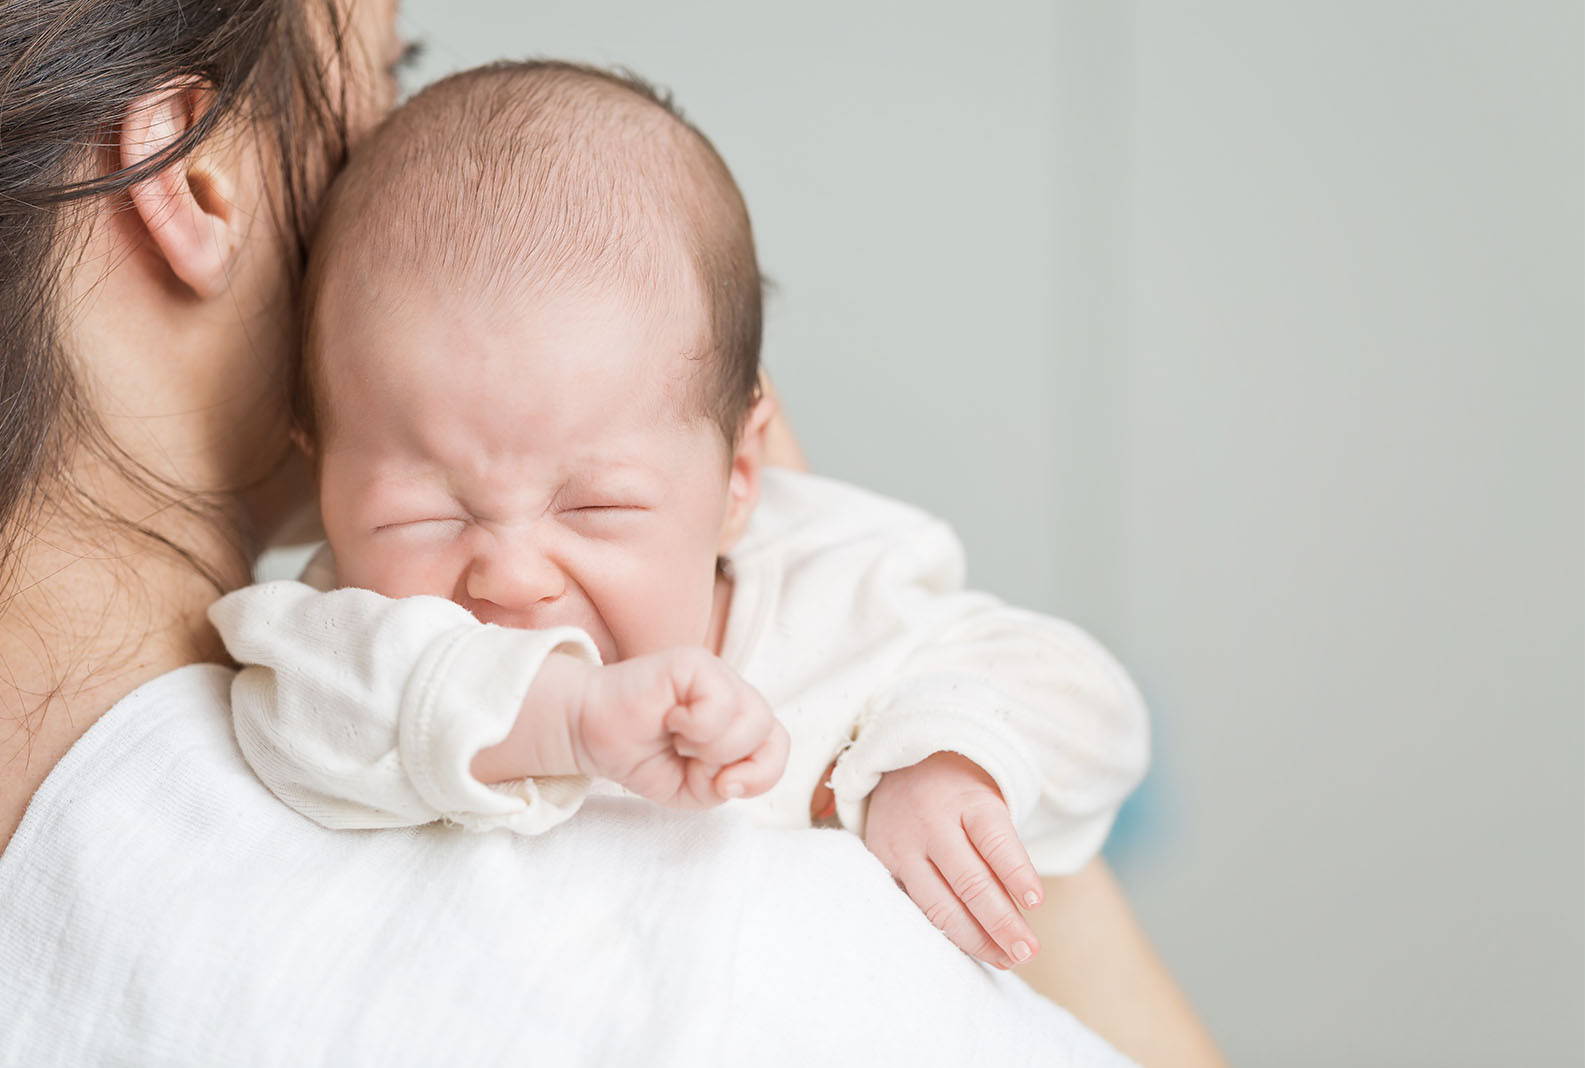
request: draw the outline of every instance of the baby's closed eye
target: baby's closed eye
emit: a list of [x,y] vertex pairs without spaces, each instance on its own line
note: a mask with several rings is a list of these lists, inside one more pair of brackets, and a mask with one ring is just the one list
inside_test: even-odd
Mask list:
[[407,537],[445,537],[457,535],[468,525],[469,520],[459,517],[428,517],[424,518],[403,520],[379,525],[374,528],[373,533],[377,535],[393,535]]
[[585,517],[611,517],[644,513],[652,510],[648,506],[633,503],[602,502],[598,503],[584,503],[563,509],[563,514]]

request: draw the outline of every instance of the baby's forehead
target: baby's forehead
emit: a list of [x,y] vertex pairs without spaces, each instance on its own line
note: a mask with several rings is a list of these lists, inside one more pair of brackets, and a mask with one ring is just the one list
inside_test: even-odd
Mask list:
[[[534,338],[499,329],[483,335],[453,332],[451,353],[419,336],[373,345],[384,352],[386,374],[345,374],[331,384],[329,403],[333,411],[324,451],[328,457],[351,457],[377,471],[394,490],[427,493],[441,487],[486,513],[506,514],[524,494],[639,489],[664,496],[669,484],[711,474],[722,462],[721,434],[699,406],[686,403],[692,366],[678,353],[669,359],[631,348],[611,349],[612,333],[590,335],[589,356],[573,350],[578,334],[559,331]],[[672,375],[660,370],[674,359]]]
[[354,286],[338,281],[328,293],[321,347],[328,353],[318,377],[332,419],[359,411],[366,417],[388,415],[420,424],[448,413],[467,412],[475,423],[504,438],[514,434],[584,440],[651,427],[663,429],[701,418],[711,384],[706,356],[707,322],[697,284],[685,276],[646,287],[595,278],[575,286],[515,285],[433,285],[419,272],[388,268],[362,276]]

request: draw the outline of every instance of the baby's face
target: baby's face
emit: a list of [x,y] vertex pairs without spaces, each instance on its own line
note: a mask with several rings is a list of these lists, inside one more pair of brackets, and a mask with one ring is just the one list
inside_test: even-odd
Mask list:
[[696,347],[704,314],[664,317],[624,294],[593,289],[524,297],[505,310],[415,277],[403,292],[374,299],[341,290],[319,333],[320,403],[328,413],[320,460],[322,513],[342,583],[398,597],[425,593],[452,599],[483,621],[514,627],[578,626],[589,634],[607,662],[706,639],[714,600],[716,560],[728,527],[730,453],[713,421],[697,416],[688,399],[701,364],[685,355]]

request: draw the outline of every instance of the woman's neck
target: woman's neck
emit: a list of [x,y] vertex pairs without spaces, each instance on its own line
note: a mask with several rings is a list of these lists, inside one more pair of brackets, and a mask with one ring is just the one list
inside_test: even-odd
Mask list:
[[[28,800],[62,755],[100,715],[142,683],[185,664],[225,658],[204,614],[218,591],[248,581],[243,539],[263,538],[291,502],[304,499],[305,466],[281,463],[288,455],[290,352],[296,332],[288,279],[280,267],[288,247],[283,237],[247,237],[220,292],[202,296],[183,282],[126,198],[105,197],[73,233],[60,288],[60,338],[84,413],[63,412],[59,433],[70,436],[70,453],[59,469],[60,483],[81,493],[41,493],[46,515],[9,516],[0,537],[6,567],[0,577],[0,848],[8,840]],[[238,209],[251,227],[258,217]]]
[[[226,660],[223,648],[207,622],[205,611],[216,595],[215,586],[198,568],[152,538],[115,522],[73,523],[59,516],[40,520],[15,547],[4,594],[0,596],[0,850],[9,840],[30,798],[61,757],[103,713],[141,684],[188,663]],[[207,561],[224,560],[229,539],[217,521],[183,513],[180,519],[144,524],[162,537]],[[240,584],[246,576],[226,575]]]

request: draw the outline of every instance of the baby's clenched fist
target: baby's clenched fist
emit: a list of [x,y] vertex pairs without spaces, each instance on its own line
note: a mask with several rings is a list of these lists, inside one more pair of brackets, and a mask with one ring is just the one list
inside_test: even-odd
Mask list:
[[718,657],[701,648],[680,648],[600,666],[578,664],[585,671],[580,697],[573,706],[572,735],[578,767],[583,773],[606,778],[651,801],[676,807],[705,808],[725,800],[760,795],[777,783],[784,769],[789,749],[789,737],[763,697]]
[[761,795],[779,780],[787,759],[790,739],[762,696],[718,657],[701,648],[684,647],[605,665],[591,664],[563,653],[551,653],[541,664],[508,737],[475,755],[470,766],[474,776],[486,784],[536,776],[584,775],[605,778],[644,798],[673,807],[705,808],[725,800]]

